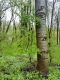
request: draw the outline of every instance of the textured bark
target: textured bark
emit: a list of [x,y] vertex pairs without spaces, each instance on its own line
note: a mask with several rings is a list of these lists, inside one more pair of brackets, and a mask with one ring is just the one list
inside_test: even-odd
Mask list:
[[35,0],[35,6],[36,12],[36,16],[40,18],[40,26],[39,24],[37,25],[36,26],[36,35],[37,43],[37,47],[39,50],[37,53],[37,68],[45,77],[48,73],[48,52],[47,43],[46,39],[47,41],[46,30],[46,7],[45,0]]

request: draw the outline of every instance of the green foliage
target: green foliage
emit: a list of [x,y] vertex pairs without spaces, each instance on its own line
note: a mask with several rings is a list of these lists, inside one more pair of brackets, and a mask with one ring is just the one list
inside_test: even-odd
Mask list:
[[[21,20],[21,24],[23,25],[19,26],[17,24],[16,29],[17,27],[16,34],[12,28],[9,28],[9,32],[6,34],[4,29],[4,32],[2,32],[3,28],[3,26],[1,31],[0,34],[0,80],[60,80],[60,70],[56,67],[57,68],[50,66],[49,68],[49,72],[48,79],[46,79],[40,74],[39,73],[37,70],[33,71],[30,71],[30,72],[26,70],[23,69],[28,68],[29,64],[30,65],[30,67],[34,60],[35,61],[36,61],[37,53],[38,50],[39,52],[39,49],[37,49],[36,44],[36,32],[34,28],[33,23],[36,23],[36,25],[39,29],[41,25],[41,18],[37,16],[35,16],[34,11],[34,9],[30,10],[31,4],[29,1],[26,3],[22,1],[24,0],[11,0],[7,2],[14,10],[13,9],[14,15],[12,16],[15,16],[15,14],[20,17],[18,18]],[[51,47],[49,48],[51,57],[52,57],[52,64],[56,64],[59,65],[60,63],[60,45],[57,45],[56,42],[56,29],[54,32],[52,29],[51,41],[50,39],[51,43]],[[30,64],[29,58],[30,60],[30,56],[32,61],[31,62]],[[31,29],[32,27],[32,30],[29,30],[29,28]],[[9,27],[13,27],[12,25]],[[6,30],[6,25],[5,28]],[[47,41],[49,41],[48,39]]]
[[[49,72],[48,79],[43,78],[42,75],[40,75],[38,71],[32,71],[30,72],[22,71],[20,70],[24,68],[24,67],[28,68],[26,67],[29,63],[27,57],[25,60],[25,57],[21,56],[13,56],[15,57],[11,56],[3,56],[1,57],[0,58],[0,80],[8,80],[6,79],[11,80],[60,80],[60,71],[57,69],[53,67],[51,67],[49,68]],[[20,60],[20,58],[21,58],[21,59]]]
[[59,80],[60,78],[60,72],[57,68],[51,67],[50,68],[50,72],[48,80]]
[[52,63],[55,64],[60,64],[60,44],[57,45],[57,39],[56,35],[57,37],[56,30],[56,29],[52,31],[51,40],[50,39],[51,45],[50,49],[49,47],[51,58],[52,56]]
[[41,18],[39,17],[35,17],[36,21],[36,26],[39,27],[41,26]]
[[[35,35],[36,37],[35,32],[35,30],[33,34],[32,34],[31,30],[30,32],[23,27],[22,27],[20,32],[18,29],[16,33],[12,32],[7,34],[8,35],[5,34],[1,36],[5,36],[5,37],[0,43],[1,47],[0,45],[0,51],[1,49],[0,53],[1,53],[5,55],[12,55],[25,54],[27,53],[27,55],[32,54],[32,55],[36,54],[37,50],[36,44],[36,40]],[[28,36],[30,39],[30,41],[28,41]],[[34,41],[31,41],[31,37],[32,35],[32,40]]]
[[[29,53],[32,59],[33,57],[32,61],[33,60],[35,59],[36,61],[36,54],[38,49],[36,47],[36,32],[34,31],[32,35],[31,30],[29,33],[28,29],[27,29],[23,27],[21,29],[16,31],[16,33],[12,32],[10,34],[10,31],[7,35],[5,34],[1,34],[1,39],[2,39],[0,43],[0,80],[6,80],[4,79],[13,80],[45,80],[41,75],[39,77],[39,73],[37,71],[27,72],[25,75],[24,71],[21,71],[21,68],[23,68],[27,66],[29,62]],[[51,44],[52,42],[50,49],[51,54],[52,58],[52,63],[56,64],[60,64],[60,53],[59,55],[60,51],[60,45],[56,45],[56,36],[53,31],[53,35],[51,39]],[[45,79],[48,80],[59,80],[60,78],[60,72],[57,68],[51,67],[49,69],[49,75],[48,79]],[[32,36],[32,45],[31,43],[31,34]],[[30,39],[30,40],[28,40],[28,36]]]

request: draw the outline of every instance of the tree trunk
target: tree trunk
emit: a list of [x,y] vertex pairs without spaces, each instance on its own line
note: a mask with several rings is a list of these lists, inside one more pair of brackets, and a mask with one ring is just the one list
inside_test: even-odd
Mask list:
[[0,5],[0,33],[1,31],[2,20],[1,22],[2,11],[1,4]]
[[40,24],[37,25],[36,23],[36,35],[37,43],[37,47],[39,50],[37,53],[37,69],[41,72],[43,76],[47,76],[48,72],[48,52],[47,43],[46,39],[47,41],[46,28],[46,5],[45,0],[35,0],[35,3],[36,15],[40,20]]
[[[51,35],[53,26],[53,21],[54,9],[55,4],[56,0],[53,0],[53,4],[51,17],[51,23],[49,33],[49,40],[51,39]],[[49,41],[49,46],[51,46],[51,42]]]
[[59,29],[59,45],[60,43],[60,27]]
[[1,15],[0,17],[0,33],[1,31]]
[[59,43],[59,24],[58,15],[57,18],[57,46]]

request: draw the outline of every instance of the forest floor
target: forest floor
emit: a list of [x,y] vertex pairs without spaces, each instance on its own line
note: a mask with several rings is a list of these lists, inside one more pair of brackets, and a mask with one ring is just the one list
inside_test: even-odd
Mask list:
[[[50,54],[49,54],[51,57],[51,65],[49,67],[49,72],[48,79],[43,78],[41,74],[40,76],[39,73],[36,69],[37,58],[36,54],[37,55],[36,51],[37,53],[36,45],[36,41],[35,37],[36,37],[34,34],[32,46],[29,46],[28,50],[26,50],[27,48],[26,49],[27,45],[27,43],[26,39],[27,41],[27,36],[24,36],[21,38],[17,37],[17,40],[14,40],[12,44],[11,43],[9,39],[7,38],[1,42],[0,43],[0,80],[60,80],[60,44],[58,45],[57,46],[56,39],[57,41],[55,33],[57,31],[53,32],[53,35],[51,39],[51,47],[49,49],[50,53],[49,51]],[[31,55],[31,62],[30,60],[30,56],[28,55]],[[19,37],[19,32],[18,35]],[[27,54],[30,53],[32,54]],[[27,33],[25,34],[27,35]]]
[[29,58],[23,55],[21,56],[22,55],[18,56],[20,55],[16,56],[0,56],[0,80],[60,80],[60,65],[56,64],[53,64],[49,66],[49,72],[48,79],[44,79],[41,74],[40,76],[39,73],[36,69],[36,61],[34,59],[31,61],[34,61],[30,63]]

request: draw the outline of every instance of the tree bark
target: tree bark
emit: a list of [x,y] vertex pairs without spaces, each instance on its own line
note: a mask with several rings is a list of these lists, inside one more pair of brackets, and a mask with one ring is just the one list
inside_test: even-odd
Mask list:
[[1,22],[2,11],[1,4],[0,5],[0,33],[1,31],[2,20]]
[[45,0],[35,0],[35,4],[36,16],[37,17],[41,20],[40,21],[39,23],[41,23],[37,25],[36,23],[36,35],[37,43],[37,47],[39,50],[37,53],[37,69],[41,72],[43,76],[47,76],[48,72],[48,52],[47,43],[46,39],[47,41],[46,28],[46,5]]
[[58,15],[57,18],[57,46],[59,43],[59,24]]

